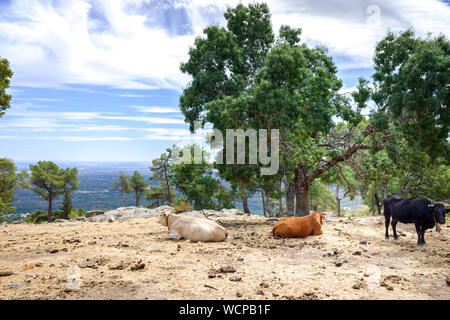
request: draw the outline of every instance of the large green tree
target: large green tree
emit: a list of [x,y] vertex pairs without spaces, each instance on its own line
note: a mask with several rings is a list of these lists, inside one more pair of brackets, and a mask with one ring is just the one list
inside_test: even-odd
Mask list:
[[[373,132],[369,127],[366,131],[355,129],[362,120],[361,109],[365,107],[366,84],[362,83],[351,100],[343,97],[338,93],[343,84],[337,77],[337,68],[323,47],[310,48],[300,42],[300,30],[284,26],[280,30],[277,42],[272,35],[269,12],[267,6],[263,5],[249,5],[248,9],[240,5],[227,11],[226,20],[233,16],[233,24],[228,20],[228,30],[212,27],[205,29],[206,37],[196,39],[195,46],[190,51],[190,60],[182,66],[182,71],[189,73],[193,79],[189,86],[185,89],[180,100],[180,105],[188,122],[192,124],[196,119],[212,123],[215,129],[238,128],[268,129],[269,141],[272,129],[280,129],[281,156],[283,169],[288,173],[285,177],[289,192],[289,209],[292,210],[292,189],[296,194],[296,214],[301,215],[308,214],[310,209],[310,200],[309,189],[313,181],[338,163],[350,158],[360,148],[371,148],[364,139]],[[241,43],[264,43],[261,49],[251,51],[259,53],[261,59],[253,59],[259,62],[255,68],[241,68],[242,61],[253,61],[245,57]],[[335,135],[331,132],[335,125],[334,118],[338,118],[349,124],[341,135]],[[265,25],[266,28],[248,28],[247,14],[229,14],[242,11],[250,13],[252,23]],[[362,133],[361,139],[351,143],[349,139],[355,132]],[[272,185],[277,185],[280,177],[272,178]],[[247,76],[242,70],[252,70],[251,76]],[[205,48],[214,48],[214,50],[202,50]]]
[[8,60],[4,59],[0,56],[0,117],[2,117],[7,109],[11,106],[10,105],[11,96],[6,93],[6,89],[9,88],[10,84],[10,80],[13,75],[13,73],[10,68]]
[[60,168],[54,163],[50,161],[40,161],[35,165],[30,165],[31,174],[30,181],[32,186],[31,190],[39,195],[44,199],[48,201],[48,222],[52,221],[52,211],[53,201],[60,195],[64,194],[65,190],[69,189],[72,190],[79,188],[78,181],[78,172],[77,168],[65,168],[67,169]]

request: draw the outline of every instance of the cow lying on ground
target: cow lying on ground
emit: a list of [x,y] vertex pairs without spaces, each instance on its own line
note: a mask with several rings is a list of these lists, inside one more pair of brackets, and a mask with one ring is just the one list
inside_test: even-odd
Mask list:
[[168,227],[169,233],[166,239],[174,239],[179,240],[182,238],[194,241],[209,242],[222,241],[226,239],[228,235],[228,231],[214,221],[209,219],[183,216],[164,212],[158,217],[157,222]]
[[324,217],[321,212],[316,211],[314,213],[304,217],[295,217],[283,218],[278,221],[273,227],[272,233],[274,237],[297,238],[302,238],[306,237],[310,235],[321,235],[322,233],[321,227]]
[[429,200],[422,198],[405,198],[395,195],[391,195],[384,200],[384,209],[386,233],[385,234],[386,239],[389,239],[388,229],[389,227],[390,219],[392,216],[392,227],[395,241],[399,239],[396,230],[396,225],[398,221],[405,223],[414,223],[418,237],[418,245],[421,246],[427,245],[424,238],[425,231],[428,229],[432,229],[436,224],[438,231],[439,229],[438,224],[445,224],[445,215],[448,210],[446,210],[443,204],[433,204]]

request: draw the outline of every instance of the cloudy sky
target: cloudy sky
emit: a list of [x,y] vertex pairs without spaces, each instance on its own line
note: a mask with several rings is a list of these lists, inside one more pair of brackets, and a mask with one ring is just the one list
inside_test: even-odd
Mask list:
[[[0,0],[0,56],[9,60],[14,74],[9,92],[13,97],[11,107],[0,121],[0,157],[9,157],[15,160],[128,161],[150,161],[189,133],[178,107],[178,97],[190,79],[179,71],[180,63],[187,60],[188,49],[206,26],[213,24],[224,24],[223,12],[228,7],[244,1],[164,0],[104,0],[80,1],[56,0],[40,1]],[[274,30],[278,30],[281,24],[303,28],[302,40],[311,46],[326,45],[337,66],[346,91],[354,87],[359,76],[371,78],[374,46],[388,31],[400,31],[411,27],[420,35],[444,33],[450,39],[450,2],[441,0],[272,0],[267,2],[271,11]]]

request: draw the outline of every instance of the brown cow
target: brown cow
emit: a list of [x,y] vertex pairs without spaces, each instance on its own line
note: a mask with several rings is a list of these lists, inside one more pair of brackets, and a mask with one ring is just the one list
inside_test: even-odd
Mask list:
[[301,217],[295,217],[283,218],[278,221],[273,227],[272,233],[274,237],[297,238],[302,238],[306,237],[310,235],[321,235],[322,233],[321,227],[324,217],[323,213],[317,211],[307,216]]

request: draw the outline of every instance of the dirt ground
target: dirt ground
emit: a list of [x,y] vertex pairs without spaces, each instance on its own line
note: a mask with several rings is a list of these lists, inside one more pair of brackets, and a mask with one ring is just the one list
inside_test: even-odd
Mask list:
[[417,240],[413,225],[398,224],[400,240],[384,240],[384,221],[382,217],[366,218],[327,218],[324,222],[322,235],[299,239],[275,239],[270,236],[271,222],[261,217],[234,216],[218,218],[230,232],[230,237],[222,243],[200,243],[166,240],[167,228],[157,224],[155,218],[108,222],[69,222],[37,225],[21,224],[0,226],[0,299],[250,299],[450,299],[450,225],[443,225],[441,233],[428,230],[425,236],[428,245],[422,249],[416,246]]

